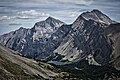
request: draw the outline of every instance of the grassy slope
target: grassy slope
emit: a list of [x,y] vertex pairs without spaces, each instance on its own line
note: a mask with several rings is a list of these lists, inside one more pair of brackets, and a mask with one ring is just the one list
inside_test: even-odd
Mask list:
[[[33,60],[22,57],[15,54],[14,53],[14,52],[10,50],[7,48],[6,48],[0,44],[0,80],[4,80],[8,79],[15,80],[13,79],[18,80],[24,80],[29,79],[27,80],[34,79],[38,79],[36,80],[40,79],[40,80],[44,79],[48,79],[56,77],[59,74],[54,72],[53,71],[46,68],[45,67],[48,64],[43,63],[38,65],[38,62],[37,62]],[[42,65],[43,67],[41,67]]]

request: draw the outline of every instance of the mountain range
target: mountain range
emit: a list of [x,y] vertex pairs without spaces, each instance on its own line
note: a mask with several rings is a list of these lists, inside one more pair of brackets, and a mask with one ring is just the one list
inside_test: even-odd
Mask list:
[[[89,12],[88,11],[83,13],[71,24],[67,24],[59,20],[52,17],[48,17],[46,20],[35,23],[35,24],[32,28],[28,29],[22,27],[15,31],[1,35],[0,38],[0,43],[8,48],[12,49],[13,50],[18,54],[21,56],[33,59],[38,61],[42,61],[47,62],[51,64],[62,66],[72,67],[76,70],[80,70],[82,65],[83,66],[97,66],[102,67],[107,65],[111,66],[117,70],[120,70],[120,45],[119,47],[120,41],[120,23],[116,22],[111,19],[106,15],[100,11],[95,9]],[[78,64],[80,65],[78,67],[77,63]]]

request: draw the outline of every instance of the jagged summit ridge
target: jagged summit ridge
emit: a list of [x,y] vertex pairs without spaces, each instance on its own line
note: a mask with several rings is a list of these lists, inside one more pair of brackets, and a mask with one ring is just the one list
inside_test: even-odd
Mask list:
[[104,14],[100,11],[96,9],[93,10],[89,12],[88,11],[81,14],[80,16],[87,20],[91,20],[89,19],[102,23],[107,24],[111,24],[112,22],[112,21],[108,16]]
[[58,27],[64,24],[65,24],[65,23],[61,21],[50,16],[47,18],[46,19],[46,20],[35,23],[34,27],[35,26],[44,27],[50,27],[48,26],[54,27]]
[[58,21],[62,23],[63,23],[63,22],[53,17],[49,16],[48,19],[47,17],[45,21],[47,22]]

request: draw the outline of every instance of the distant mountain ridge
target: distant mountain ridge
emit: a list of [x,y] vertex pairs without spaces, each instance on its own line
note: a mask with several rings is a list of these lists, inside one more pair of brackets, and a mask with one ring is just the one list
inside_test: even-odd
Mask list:
[[42,21],[35,23],[34,27],[30,29],[27,29],[22,27],[15,31],[13,31],[7,34],[5,34],[1,36],[0,37],[0,42],[6,46],[7,47],[11,49],[19,52],[22,53],[21,55],[31,58],[36,59],[36,58],[38,59],[40,55],[40,60],[42,56],[43,57],[47,57],[47,54],[42,53],[44,50],[43,49],[46,43],[53,33],[58,30],[58,28],[64,24],[65,24],[65,23],[59,20],[55,19],[51,17],[49,17],[44,21]]

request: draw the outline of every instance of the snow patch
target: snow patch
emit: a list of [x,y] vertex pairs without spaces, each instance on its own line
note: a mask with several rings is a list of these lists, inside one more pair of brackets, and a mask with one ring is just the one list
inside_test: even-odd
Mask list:
[[96,65],[101,66],[101,64],[97,63],[94,59],[93,55],[91,54],[90,53],[86,59],[88,61],[89,65]]

